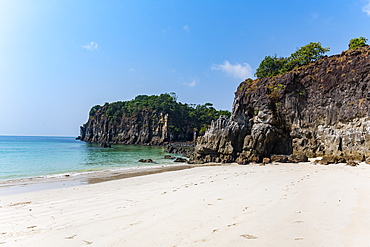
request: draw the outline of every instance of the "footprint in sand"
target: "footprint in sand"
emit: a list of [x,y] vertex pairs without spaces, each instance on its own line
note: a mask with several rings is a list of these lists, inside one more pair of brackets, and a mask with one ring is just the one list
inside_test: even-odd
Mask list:
[[77,234],[67,237],[64,238],[66,239],[72,239],[78,235]]
[[242,237],[243,237],[247,239],[257,239],[258,237],[248,234],[243,234],[239,236]]

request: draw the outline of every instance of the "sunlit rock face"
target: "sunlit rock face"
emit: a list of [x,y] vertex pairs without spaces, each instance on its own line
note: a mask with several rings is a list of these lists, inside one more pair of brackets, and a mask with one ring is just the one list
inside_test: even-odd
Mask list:
[[231,119],[221,118],[214,122],[204,136],[198,138],[195,152],[191,159],[193,163],[214,162],[236,162],[240,163],[261,162],[264,157],[268,157],[272,154],[303,154],[309,157],[334,155],[349,159],[353,157],[370,157],[370,121],[369,117],[370,85],[370,46],[366,46],[343,52],[339,55],[324,58],[293,70],[279,76],[254,80],[248,79],[240,84],[235,94]]

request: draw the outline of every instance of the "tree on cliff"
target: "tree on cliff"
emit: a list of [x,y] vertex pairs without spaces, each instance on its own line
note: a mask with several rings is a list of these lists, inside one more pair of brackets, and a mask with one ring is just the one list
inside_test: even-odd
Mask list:
[[368,39],[367,39],[364,37],[361,37],[357,38],[351,39],[348,46],[349,46],[349,49],[354,49],[358,47],[366,46],[367,44]]
[[323,57],[326,52],[330,51],[329,47],[323,48],[320,42],[312,42],[300,48],[295,52],[291,54],[288,58],[278,58],[276,55],[272,56],[266,56],[264,60],[263,59],[256,71],[255,75],[257,78],[268,77],[279,75],[289,71],[295,68],[309,63],[310,62],[315,61]]
[[286,59],[284,58],[278,58],[275,53],[275,55],[273,56],[266,56],[261,62],[259,66],[256,71],[255,76],[258,78],[266,77],[270,77],[275,76],[280,74],[281,69],[283,69],[285,62],[286,64]]
[[291,54],[289,58],[287,59],[287,63],[285,64],[284,69],[288,71],[296,67],[298,67],[304,65],[322,58],[326,52],[330,51],[330,47],[326,47],[326,48],[322,47],[320,42],[312,42],[300,48],[295,52]]

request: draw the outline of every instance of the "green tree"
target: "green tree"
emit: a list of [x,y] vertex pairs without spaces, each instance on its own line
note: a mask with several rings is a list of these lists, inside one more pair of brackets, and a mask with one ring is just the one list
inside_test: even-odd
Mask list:
[[265,56],[265,57],[261,62],[259,66],[256,71],[255,75],[257,78],[270,77],[274,76],[279,75],[287,60],[284,58],[278,58],[275,53],[275,55],[273,56]]
[[364,37],[361,37],[357,38],[351,39],[348,46],[349,46],[349,49],[354,49],[358,47],[366,46],[367,44],[368,39],[367,39]]
[[297,67],[304,65],[322,58],[326,52],[330,51],[329,47],[326,48],[322,47],[320,42],[312,42],[300,48],[289,56],[288,58],[278,58],[276,55],[272,56],[266,56],[261,62],[259,66],[256,71],[255,76],[258,78],[266,77],[270,77],[282,74],[291,70]]
[[330,51],[329,47],[323,48],[320,42],[312,42],[300,48],[295,52],[291,54],[284,66],[283,70],[280,72],[284,72],[289,71],[294,68],[297,67],[304,65],[322,58],[326,52]]

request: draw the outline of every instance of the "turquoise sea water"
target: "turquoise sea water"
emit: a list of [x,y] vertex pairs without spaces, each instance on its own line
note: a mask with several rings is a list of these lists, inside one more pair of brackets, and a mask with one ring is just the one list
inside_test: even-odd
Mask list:
[[54,176],[60,174],[80,173],[90,171],[95,171],[120,168],[142,166],[153,166],[153,163],[141,163],[137,161],[140,159],[146,159],[150,158],[158,164],[174,164],[173,160],[167,160],[162,157],[166,154],[162,147],[127,145],[113,145],[112,148],[100,148],[99,145],[82,142],[72,137],[44,137],[0,136],[0,180],[18,179],[21,178]]

